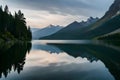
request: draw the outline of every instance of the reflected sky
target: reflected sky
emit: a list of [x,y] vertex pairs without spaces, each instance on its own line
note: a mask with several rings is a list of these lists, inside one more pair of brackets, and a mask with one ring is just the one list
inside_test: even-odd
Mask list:
[[[120,68],[119,68],[120,58],[120,54],[119,46],[115,46],[116,43],[113,44],[115,45],[104,43],[104,44],[100,42],[96,42],[93,44],[92,45],[93,41],[90,42],[92,42],[91,44],[87,44],[88,42],[88,40],[86,44],[83,44],[83,43],[87,41],[75,40],[64,40],[66,41],[60,40],[54,42],[54,39],[53,42],[51,40],[47,42],[46,40],[42,42],[40,41],[33,41],[31,47],[31,44],[17,44],[10,47],[12,48],[7,48],[4,50],[0,50],[4,53],[0,55],[1,58],[0,59],[2,65],[0,65],[0,80],[118,80],[120,79],[119,75],[120,71],[119,73]],[[52,44],[47,44],[51,42],[52,42]],[[83,42],[82,45],[81,42],[82,42]],[[30,50],[31,48],[31,52]]]
[[53,65],[58,66],[75,63],[76,64],[84,63],[88,63],[89,62],[86,58],[82,59],[81,57],[75,58],[71,56],[70,56],[66,53],[59,53],[61,54],[53,53],[51,54],[45,51],[40,51],[34,50],[32,51],[31,51],[30,55],[27,56],[27,60],[29,60],[28,63],[29,61],[31,62],[27,64],[30,64],[28,66],[32,64],[35,66],[35,65],[40,66],[48,66]]
[[48,43],[53,44],[57,44],[55,43],[60,44],[88,44],[99,43],[101,41],[93,40],[33,40],[32,43],[35,44],[50,44]]
[[34,80],[32,79],[37,80],[94,80],[115,80],[103,63],[99,60],[97,61],[93,61],[92,63],[86,58],[77,57],[75,58],[64,52],[58,54],[56,53],[49,53],[48,51],[42,50],[36,50],[32,49],[29,54],[27,54],[26,58],[26,62],[24,66],[24,69],[18,76],[17,72],[12,71],[11,74],[9,74],[7,78],[1,78],[0,80]]

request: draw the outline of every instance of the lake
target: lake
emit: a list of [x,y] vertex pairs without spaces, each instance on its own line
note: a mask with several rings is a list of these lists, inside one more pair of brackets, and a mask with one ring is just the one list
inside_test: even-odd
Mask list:
[[8,45],[10,43],[6,43],[4,46],[3,43],[0,47],[0,80],[120,80],[120,49],[119,45],[107,43],[105,43],[101,41],[78,40],[34,40],[36,41],[32,41],[32,43],[19,43]]

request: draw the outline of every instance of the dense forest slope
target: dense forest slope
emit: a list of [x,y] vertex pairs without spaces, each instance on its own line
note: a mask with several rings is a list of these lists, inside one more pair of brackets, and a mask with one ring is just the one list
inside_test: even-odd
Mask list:
[[9,12],[8,6],[5,6],[4,10],[2,9],[2,5],[0,8],[0,40],[8,41],[13,40],[17,40],[30,41],[32,37],[30,29],[30,27],[27,27],[24,15],[20,10],[13,15]]

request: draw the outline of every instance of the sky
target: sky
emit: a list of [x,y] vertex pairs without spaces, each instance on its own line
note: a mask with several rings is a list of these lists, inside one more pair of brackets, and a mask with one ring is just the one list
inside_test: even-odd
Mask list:
[[87,20],[87,18],[91,16],[94,17],[102,17],[109,8],[111,4],[112,4],[114,0],[0,0],[0,5],[4,6],[7,5],[8,5],[10,11],[13,13],[16,11],[21,10],[24,14],[28,25],[32,27],[42,28],[46,27],[51,24],[56,25],[66,26],[67,25],[75,21],[77,21],[79,22],[83,20]]

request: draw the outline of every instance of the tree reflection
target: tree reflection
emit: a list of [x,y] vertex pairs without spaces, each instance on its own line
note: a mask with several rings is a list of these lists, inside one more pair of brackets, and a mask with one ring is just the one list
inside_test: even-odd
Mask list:
[[13,68],[13,70],[18,72],[19,73],[22,71],[25,63],[26,54],[30,51],[31,47],[31,43],[19,43],[13,44],[8,43],[4,44],[1,44],[0,47],[0,78],[1,78],[3,74],[6,78],[7,76],[12,70]]

